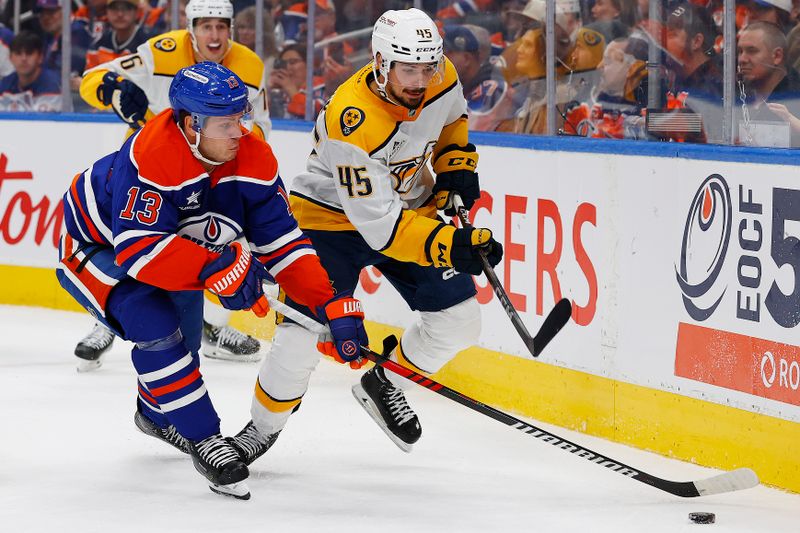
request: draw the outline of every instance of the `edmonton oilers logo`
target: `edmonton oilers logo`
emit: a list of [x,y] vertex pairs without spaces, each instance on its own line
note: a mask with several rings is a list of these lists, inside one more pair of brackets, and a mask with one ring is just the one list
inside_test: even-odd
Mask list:
[[207,241],[212,243],[216,241],[219,237],[221,232],[219,223],[215,217],[211,217],[206,224],[204,232],[204,236]]
[[684,305],[688,313],[694,320],[703,321],[711,316],[723,298],[727,286],[715,287],[716,282],[723,267],[729,243],[732,225],[732,204],[729,188],[725,180],[719,174],[712,174],[702,183],[691,202],[682,238],[680,263],[676,268],[676,278],[682,292]]

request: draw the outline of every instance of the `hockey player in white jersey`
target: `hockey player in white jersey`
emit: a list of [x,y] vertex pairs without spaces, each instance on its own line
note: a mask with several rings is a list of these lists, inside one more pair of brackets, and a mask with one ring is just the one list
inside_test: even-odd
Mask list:
[[[392,359],[420,373],[433,374],[459,352],[478,341],[481,323],[472,275],[481,274],[480,250],[494,266],[502,258],[502,248],[488,229],[459,229],[438,219],[437,208],[453,216],[452,193],[458,193],[468,209],[480,195],[475,147],[468,142],[466,103],[455,68],[443,55],[442,40],[433,20],[418,9],[385,12],[374,25],[372,40],[374,60],[339,87],[317,119],[306,171],[292,182],[291,207],[301,227],[310,238],[338,293],[354,291],[362,267],[374,264],[419,315],[415,323],[406,329]],[[319,357],[313,335],[287,318],[278,325],[271,350],[262,363],[251,408],[252,421],[232,440],[247,464],[267,451],[301,401]],[[376,367],[366,372],[352,390],[358,401],[401,449],[409,451],[422,434],[418,418],[408,405],[402,390],[403,380]],[[285,302],[310,316],[314,315],[286,298]],[[429,160],[436,175],[435,181],[427,168]]]
[[[113,109],[120,118],[131,126],[130,133],[139,128],[150,118],[169,107],[168,91],[173,77],[180,69],[202,61],[211,61],[222,64],[236,73],[247,86],[249,99],[253,108],[254,134],[266,139],[271,128],[264,87],[264,64],[256,54],[241,44],[232,42],[234,10],[230,0],[192,0],[186,5],[187,28],[158,35],[139,46],[135,53],[102,64],[85,72],[80,89],[81,97],[97,109]],[[237,361],[256,361],[260,359],[260,343],[254,338],[244,334],[228,325],[231,313],[220,305],[214,296],[207,293],[204,309],[203,352],[207,357]],[[79,358],[78,371],[94,370],[101,365],[103,354],[111,347],[114,337],[112,333],[98,322],[91,332],[78,343],[74,353]]]

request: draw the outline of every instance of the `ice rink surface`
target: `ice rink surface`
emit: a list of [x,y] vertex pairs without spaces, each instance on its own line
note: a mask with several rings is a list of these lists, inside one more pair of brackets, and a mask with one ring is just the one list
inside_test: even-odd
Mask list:
[[[410,455],[397,449],[353,400],[349,389],[360,373],[328,361],[320,363],[304,401],[273,448],[250,468],[251,501],[238,501],[211,493],[186,456],[134,429],[135,380],[127,343],[116,341],[101,370],[78,375],[72,353],[75,343],[92,327],[89,315],[13,306],[0,306],[0,412],[2,424],[0,451],[0,530],[7,532],[343,532],[504,532],[508,531],[593,532],[800,532],[800,496],[761,486],[745,491],[686,501],[614,473],[538,441],[421,388],[407,394],[423,425],[423,437]],[[258,366],[202,359],[202,369],[225,434],[235,434],[249,418],[250,398]],[[554,427],[555,433],[652,474],[676,480],[692,480],[712,475],[714,471]],[[716,525],[690,524],[687,513],[694,511],[716,512]]]

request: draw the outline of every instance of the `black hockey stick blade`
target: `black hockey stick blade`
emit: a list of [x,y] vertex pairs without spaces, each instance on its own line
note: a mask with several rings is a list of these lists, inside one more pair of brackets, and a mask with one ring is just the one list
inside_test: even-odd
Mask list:
[[[561,299],[550,312],[535,337],[531,335],[512,303],[510,299],[489,262],[483,250],[479,250],[482,269],[499,302],[530,353],[534,357],[538,357],[547,345],[564,326],[570,318],[572,309],[571,304],[567,299]],[[468,213],[459,195],[453,194],[453,204],[463,228],[472,228]]]
[[531,353],[534,357],[538,357],[542,351],[571,318],[572,312],[572,307],[571,302],[567,299],[563,297],[554,307],[545,319],[542,325],[533,340],[533,349]]

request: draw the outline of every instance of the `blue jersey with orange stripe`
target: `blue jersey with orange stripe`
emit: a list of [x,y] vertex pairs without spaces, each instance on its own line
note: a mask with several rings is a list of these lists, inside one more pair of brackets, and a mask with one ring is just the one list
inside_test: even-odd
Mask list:
[[277,162],[268,144],[254,135],[241,138],[237,157],[207,172],[191,152],[168,108],[127,140],[120,150],[97,161],[90,168],[76,176],[63,199],[66,232],[79,243],[113,246],[117,263],[133,279],[171,291],[203,289],[199,275],[203,267],[218,257],[219,252],[233,240],[246,240],[255,257],[261,260],[286,293],[314,309],[333,296],[328,279],[310,242],[298,226],[290,210],[287,195],[278,171]]

